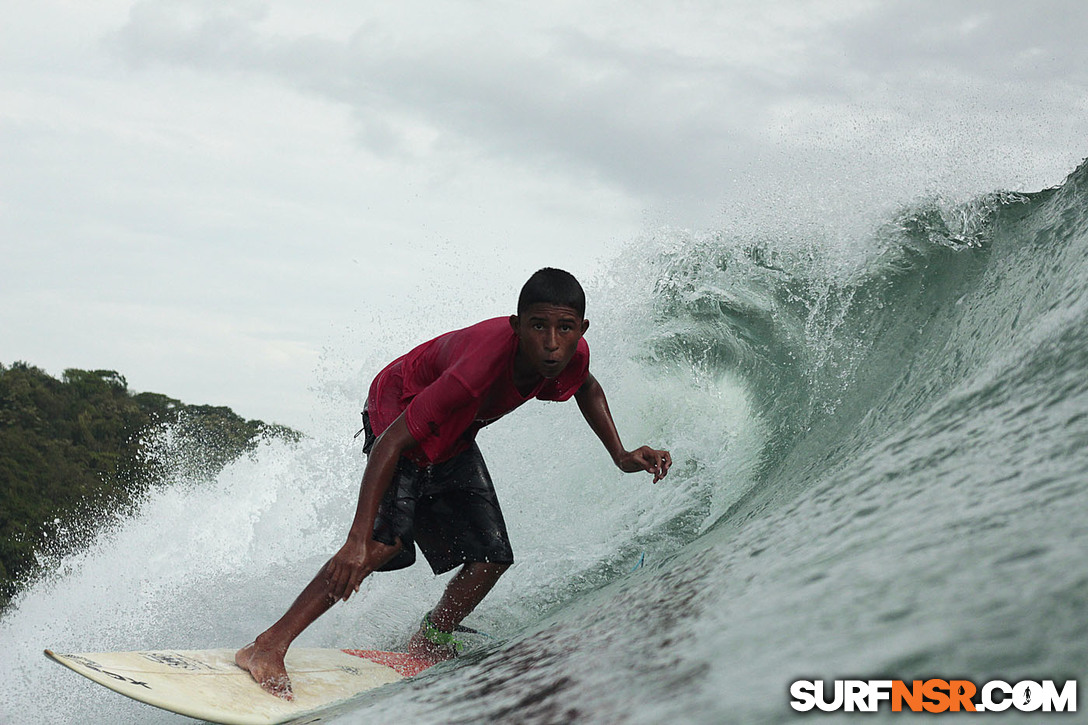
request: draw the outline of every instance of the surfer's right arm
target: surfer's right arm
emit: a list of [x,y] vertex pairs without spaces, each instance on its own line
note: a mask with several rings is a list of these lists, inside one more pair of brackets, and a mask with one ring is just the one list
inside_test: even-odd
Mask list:
[[392,480],[397,462],[403,453],[416,446],[418,442],[410,435],[403,412],[376,440],[370,454],[362,479],[356,513],[346,542],[327,564],[326,571],[329,583],[329,593],[333,600],[347,600],[353,592],[357,592],[363,579],[390,559],[401,547],[399,539],[396,546],[391,546],[375,540],[372,535],[379,505]]

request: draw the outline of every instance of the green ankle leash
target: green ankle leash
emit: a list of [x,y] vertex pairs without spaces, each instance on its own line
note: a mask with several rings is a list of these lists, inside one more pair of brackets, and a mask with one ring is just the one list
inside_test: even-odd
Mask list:
[[441,646],[449,647],[453,649],[455,653],[460,653],[464,647],[464,643],[456,639],[453,632],[445,632],[440,630],[431,622],[429,613],[425,614],[421,623],[421,631],[425,638],[432,643]]

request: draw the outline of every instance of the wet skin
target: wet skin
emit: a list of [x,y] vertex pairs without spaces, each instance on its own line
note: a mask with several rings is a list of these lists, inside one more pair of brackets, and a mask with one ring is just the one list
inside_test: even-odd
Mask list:
[[521,314],[510,316],[510,323],[519,341],[518,348],[513,367],[513,378],[516,386],[523,394],[532,390],[541,378],[553,379],[564,370],[575,354],[579,341],[589,327],[589,321],[584,319],[572,307],[543,303],[529,305]]
[[[401,546],[388,546],[371,538],[378,505],[392,478],[398,458],[417,444],[409,434],[403,413],[377,438],[364,471],[356,513],[345,544],[316,575],[280,619],[235,655],[236,664],[249,672],[267,692],[288,700],[294,697],[283,659],[293,640],[337,601],[345,601],[358,590],[362,580],[394,556]],[[513,363],[512,378],[518,390],[527,395],[544,379],[556,378],[570,363],[590,323],[567,305],[534,304],[509,319],[519,342]],[[602,442],[618,468],[626,472],[647,471],[658,481],[666,475],[672,463],[669,451],[643,446],[628,452],[621,443],[602,388],[590,372],[575,397],[584,418]],[[466,564],[450,582],[441,601],[430,613],[432,623],[442,631],[451,631],[484,598],[507,567],[477,562]],[[453,654],[432,645],[418,631],[409,644],[409,653],[436,662]]]

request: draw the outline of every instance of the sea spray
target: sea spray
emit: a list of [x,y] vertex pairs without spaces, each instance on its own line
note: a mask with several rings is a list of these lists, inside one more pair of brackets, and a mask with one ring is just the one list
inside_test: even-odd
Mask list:
[[[701,234],[663,231],[636,242],[641,255],[628,255],[590,285],[592,367],[606,389],[625,442],[668,445],[677,465],[660,484],[616,472],[571,405],[529,405],[480,435],[508,520],[518,561],[473,617],[496,641],[420,679],[367,696],[339,717],[342,722],[399,721],[778,722],[789,719],[788,684],[795,679],[888,676],[909,680],[938,672],[971,679],[1076,678],[1088,668],[1085,476],[1088,468],[1088,169],[1082,166],[1058,189],[1023,195],[986,195],[965,206],[924,199],[845,239],[806,228]],[[17,721],[45,721],[37,704],[50,698],[59,709],[48,721],[153,721],[157,714],[78,682],[40,656],[40,647],[217,646],[248,639],[277,616],[342,539],[353,510],[363,460],[347,432],[293,444],[271,443],[206,484],[159,491],[125,524],[68,565],[55,581],[32,586],[0,624],[3,675],[14,691],[4,714]],[[336,607],[304,636],[306,644],[397,646],[441,590],[445,580],[419,567],[369,580],[355,600]]]
[[[1088,667],[1088,574],[1082,554],[1088,544],[1088,495],[1088,203],[1085,165],[1058,189],[1029,195],[990,195],[958,210],[923,200],[878,227],[853,264],[766,265],[785,279],[767,296],[761,283],[708,284],[706,274],[733,283],[721,265],[704,264],[716,247],[712,236],[678,265],[683,275],[660,279],[661,263],[692,248],[687,234],[665,239],[661,257],[647,256],[651,280],[638,278],[637,325],[626,332],[636,343],[658,335],[659,345],[639,350],[654,369],[690,367],[701,378],[739,369],[744,389],[778,394],[754,403],[772,436],[756,485],[699,538],[650,564],[578,597],[483,658],[367,705],[366,719],[396,713],[414,722],[484,719],[514,714],[523,721],[774,722],[789,720],[788,683],[802,677],[882,676],[912,680],[938,672],[974,680],[1074,679]],[[717,259],[767,262],[767,255],[727,240]],[[687,295],[655,307],[654,287]],[[654,319],[654,309],[678,312]],[[674,454],[688,441],[673,440]]]

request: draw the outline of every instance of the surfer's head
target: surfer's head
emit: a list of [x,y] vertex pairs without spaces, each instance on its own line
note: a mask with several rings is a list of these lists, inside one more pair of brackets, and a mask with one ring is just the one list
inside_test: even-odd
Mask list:
[[517,314],[521,315],[533,304],[544,303],[572,308],[580,318],[584,318],[586,303],[584,291],[575,277],[566,271],[550,267],[541,269],[532,275],[522,288],[517,305]]
[[551,379],[559,375],[573,358],[579,341],[588,328],[589,322],[584,319],[585,296],[581,286],[575,278],[567,272],[550,267],[538,271],[526,282],[519,297],[517,315],[510,316],[510,324],[519,340],[516,366],[524,366],[524,370]]

